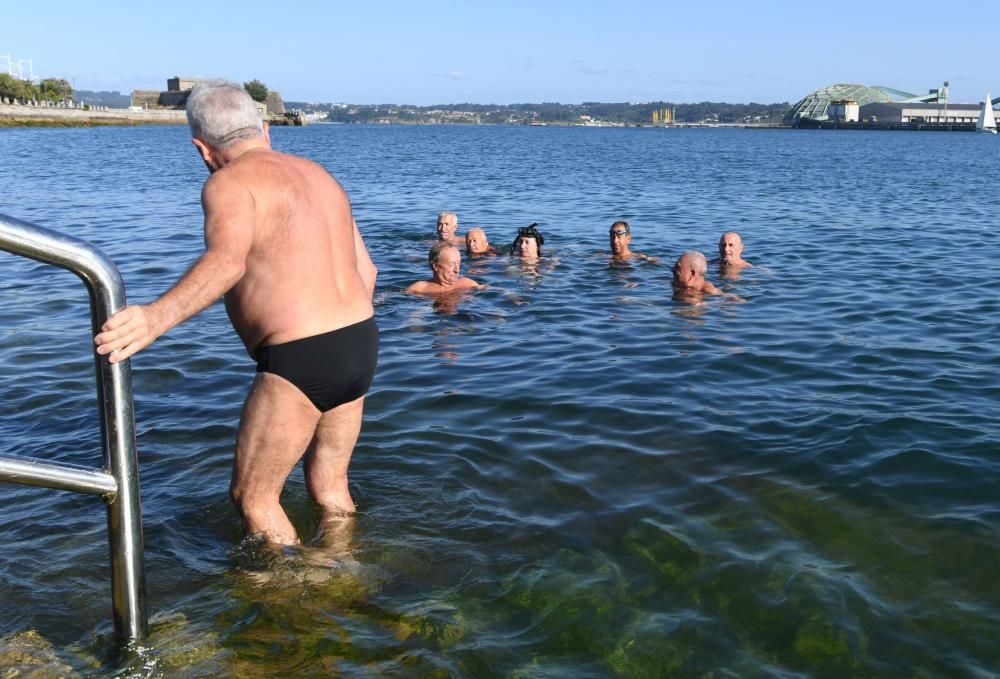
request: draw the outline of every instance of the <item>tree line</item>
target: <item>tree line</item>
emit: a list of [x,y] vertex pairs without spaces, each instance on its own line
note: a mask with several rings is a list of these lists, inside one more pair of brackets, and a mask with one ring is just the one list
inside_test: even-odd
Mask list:
[[0,97],[20,101],[63,101],[71,99],[73,90],[69,82],[65,79],[49,78],[41,80],[36,84],[30,81],[16,78],[8,74],[0,73]]
[[[18,101],[65,101],[73,98],[74,90],[66,79],[51,78],[43,79],[36,84],[29,80],[20,79],[4,73],[0,73],[0,97]],[[129,98],[116,92],[100,92],[80,91],[84,96],[80,100],[89,103],[123,107],[128,105]],[[244,83],[244,87],[254,100],[262,102],[267,100],[269,91],[266,85],[255,78],[254,80]],[[103,99],[113,99],[110,104]]]
[[484,123],[504,123],[512,120],[560,123],[578,122],[582,116],[613,123],[636,124],[652,122],[654,111],[671,110],[675,122],[696,123],[708,120],[724,123],[736,123],[748,120],[765,123],[780,123],[784,115],[792,106],[787,102],[767,104],[755,103],[741,104],[721,102],[705,102],[681,104],[658,101],[642,103],[620,103],[586,102],[579,104],[564,104],[549,102],[534,104],[514,104],[506,105],[461,103],[424,106],[391,104],[355,105],[311,104],[303,102],[286,102],[290,106],[311,112],[320,111],[327,112],[330,122],[363,123],[387,119],[402,122],[417,122],[431,118],[442,112],[455,114],[473,113]]

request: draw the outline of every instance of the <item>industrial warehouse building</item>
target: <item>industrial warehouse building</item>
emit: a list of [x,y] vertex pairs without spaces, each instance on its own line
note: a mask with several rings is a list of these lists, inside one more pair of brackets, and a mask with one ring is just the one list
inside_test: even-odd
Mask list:
[[873,122],[896,123],[904,124],[913,122],[926,123],[975,123],[982,107],[977,104],[903,103],[886,103],[880,102],[867,104],[859,108],[858,114],[861,120],[865,120]]
[[931,89],[925,95],[917,95],[882,86],[871,87],[858,84],[835,84],[814,91],[795,104],[785,117],[785,123],[793,125],[809,121],[854,122],[869,120],[874,116],[879,122],[894,123],[925,122],[955,123],[975,121],[979,107],[971,104],[947,104],[947,82],[944,87]]

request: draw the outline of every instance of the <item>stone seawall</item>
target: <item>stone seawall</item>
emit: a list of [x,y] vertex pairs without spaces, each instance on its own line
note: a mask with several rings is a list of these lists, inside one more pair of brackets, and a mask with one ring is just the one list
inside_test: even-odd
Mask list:
[[124,109],[87,110],[0,104],[0,126],[30,126],[41,125],[64,126],[114,125],[165,124],[187,124],[185,111],[165,110],[131,111]]

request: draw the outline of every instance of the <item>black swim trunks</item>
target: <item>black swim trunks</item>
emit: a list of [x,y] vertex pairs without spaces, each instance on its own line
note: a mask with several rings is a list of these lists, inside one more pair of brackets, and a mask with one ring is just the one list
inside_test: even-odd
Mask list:
[[275,374],[287,380],[300,389],[320,411],[324,412],[365,395],[371,384],[377,361],[379,342],[379,332],[373,316],[372,317],[364,321],[322,334],[260,348],[256,371]]

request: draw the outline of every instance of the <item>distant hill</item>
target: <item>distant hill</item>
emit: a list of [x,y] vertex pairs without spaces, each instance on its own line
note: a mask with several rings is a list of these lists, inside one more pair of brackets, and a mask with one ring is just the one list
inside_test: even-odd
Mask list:
[[100,91],[74,90],[72,97],[74,102],[120,109],[126,108],[130,105],[131,99],[131,95],[124,95],[117,91]]
[[792,107],[787,102],[764,104],[757,103],[737,104],[723,102],[675,103],[659,101],[643,103],[620,103],[585,102],[581,104],[564,104],[554,103],[498,105],[494,104],[442,104],[430,106],[417,106],[402,104],[365,105],[297,102],[285,102],[286,107],[302,110],[306,113],[327,113],[329,122],[352,123],[381,122],[439,122],[489,124],[493,123],[508,124],[542,123],[551,124],[579,124],[586,120],[623,125],[649,124],[654,122],[654,111],[660,123],[668,113],[671,121],[682,123],[735,123],[780,124],[783,115]]

